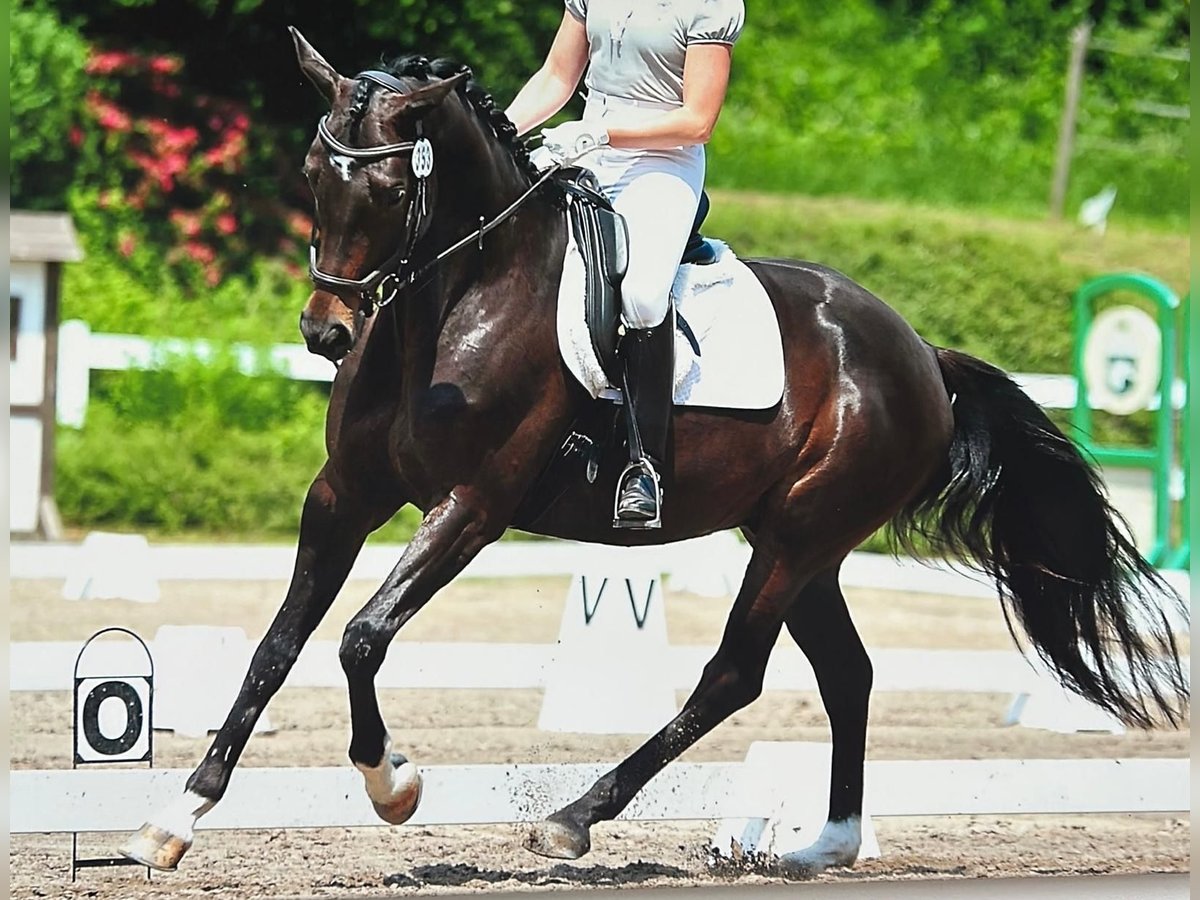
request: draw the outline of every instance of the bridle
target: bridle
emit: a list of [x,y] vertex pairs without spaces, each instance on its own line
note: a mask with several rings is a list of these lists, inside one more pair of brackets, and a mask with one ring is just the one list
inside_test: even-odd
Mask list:
[[[482,251],[484,236],[507,219],[557,171],[557,165],[546,171],[515,201],[490,221],[480,215],[479,227],[439,253],[419,268],[411,268],[412,253],[422,233],[422,225],[429,216],[427,208],[427,182],[433,170],[434,154],[432,143],[423,133],[422,120],[416,120],[417,140],[360,148],[352,147],[339,141],[328,128],[326,114],[318,121],[317,132],[323,145],[332,154],[348,158],[358,163],[370,163],[411,153],[411,168],[416,180],[416,190],[406,213],[406,239],[385,262],[361,278],[353,279],[333,275],[323,271],[317,265],[319,238],[315,222],[310,247],[309,275],[316,287],[340,295],[348,291],[357,292],[362,302],[362,313],[368,318],[378,309],[390,304],[398,295],[448,256],[473,243]],[[387,72],[368,70],[355,75],[356,80],[367,80],[398,93],[405,93],[407,88],[399,79]]]

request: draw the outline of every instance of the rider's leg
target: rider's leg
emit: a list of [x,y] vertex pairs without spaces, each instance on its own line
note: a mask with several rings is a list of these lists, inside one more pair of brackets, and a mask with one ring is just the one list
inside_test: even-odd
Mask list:
[[621,341],[620,352],[624,370],[624,389],[627,400],[627,413],[634,415],[637,425],[637,436],[640,440],[640,453],[635,440],[630,439],[630,465],[621,481],[616,506],[616,521],[640,524],[659,520],[658,493],[655,483],[655,473],[661,473],[666,456],[673,397],[674,351],[673,316],[669,315],[652,328],[628,330]]
[[660,519],[655,481],[667,457],[667,444],[672,404],[674,364],[673,317],[669,315],[669,293],[695,215],[703,171],[703,156],[698,166],[677,164],[670,157],[635,163],[626,179],[616,186],[614,208],[625,218],[630,240],[629,264],[621,287],[626,333],[620,344],[630,409],[637,423],[643,453],[639,458],[631,441],[631,465],[618,485],[617,524],[628,522],[636,527]]

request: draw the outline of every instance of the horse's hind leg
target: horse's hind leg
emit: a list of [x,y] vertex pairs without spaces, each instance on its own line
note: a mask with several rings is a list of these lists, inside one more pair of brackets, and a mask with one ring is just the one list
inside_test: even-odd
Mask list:
[[183,795],[173,804],[151,817],[120,849],[121,854],[157,869],[173,870],[192,843],[194,823],[222,798],[233,770],[255,724],[271,697],[278,691],[304,645],[329,608],[348,575],[367,535],[395,512],[399,504],[360,506],[334,492],[322,472],[311,485],[302,512],[297,558],[286,598],[255,652],[236,701],[201,763],[189,778]]
[[782,866],[797,873],[815,873],[832,866],[849,866],[855,862],[861,842],[863,780],[868,704],[873,675],[871,663],[851,618],[838,581],[837,566],[817,575],[807,584],[785,618],[786,627],[812,665],[830,722],[832,733],[832,758],[828,820],[817,841],[807,848],[782,856],[780,862]]
[[761,692],[767,660],[780,631],[787,608],[794,601],[807,573],[771,548],[772,542],[760,534],[749,566],[716,653],[705,668],[698,685],[677,717],[614,769],[600,778],[584,796],[533,827],[525,843],[526,848],[543,856],[574,859],[590,850],[590,827],[597,822],[616,817],[644,785],[673,759],[731,714],[754,700]]

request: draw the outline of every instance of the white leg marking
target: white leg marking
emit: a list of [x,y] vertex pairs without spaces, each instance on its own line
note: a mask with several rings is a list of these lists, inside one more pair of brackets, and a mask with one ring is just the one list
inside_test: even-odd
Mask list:
[[388,734],[385,738],[383,753],[379,764],[373,767],[358,763],[354,763],[364,776],[367,794],[371,800],[378,804],[386,805],[413,791],[413,783],[419,779],[417,768],[412,762],[406,762],[398,767],[392,765],[391,758],[393,743]]
[[191,791],[187,791],[173,803],[150,818],[147,824],[158,828],[188,843],[192,841],[194,834],[194,827],[197,820],[214,807],[216,803]]
[[833,866],[850,866],[855,862],[861,843],[862,825],[860,816],[852,816],[843,821],[827,821],[817,841],[807,848],[782,855],[779,862],[784,868],[806,873],[816,873]]

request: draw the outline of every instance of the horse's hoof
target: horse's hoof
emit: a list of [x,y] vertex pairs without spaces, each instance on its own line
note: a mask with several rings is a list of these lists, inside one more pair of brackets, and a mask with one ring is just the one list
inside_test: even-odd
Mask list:
[[383,802],[371,800],[375,811],[382,820],[393,825],[399,825],[409,820],[418,808],[422,793],[423,783],[417,767],[399,753],[392,753],[389,760],[393,770],[391,774],[391,798]]
[[813,876],[833,867],[851,867],[856,862],[861,843],[861,821],[857,816],[841,821],[827,822],[816,842],[803,849],[783,854],[778,858],[777,865],[786,875],[803,878]]
[[121,855],[141,864],[160,871],[174,871],[183,856],[192,844],[192,839],[178,836],[158,826],[146,823],[117,850]]
[[541,856],[560,859],[578,859],[590,851],[590,835],[588,829],[561,820],[547,819],[530,827],[524,843],[526,849]]

